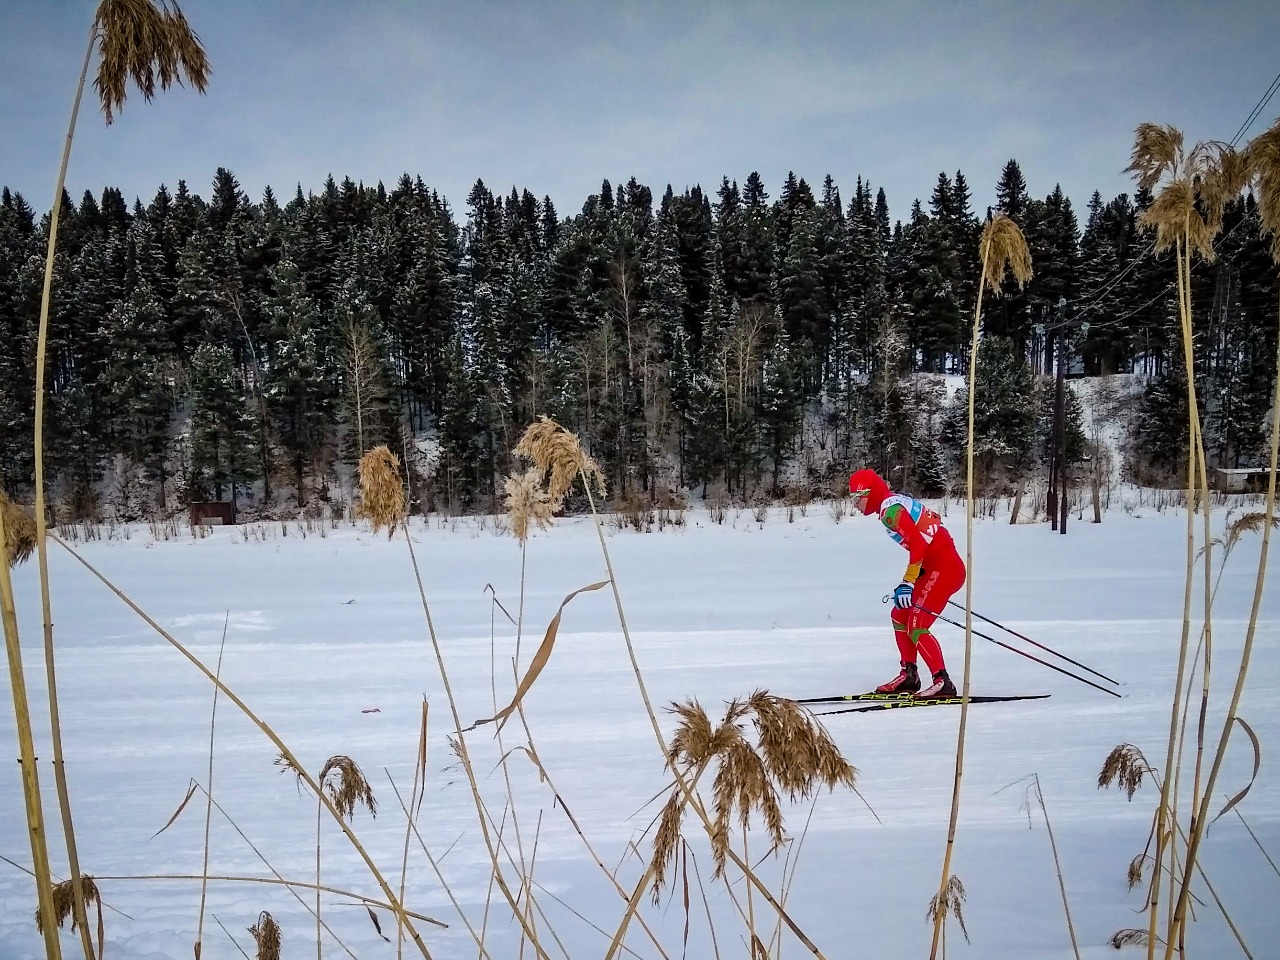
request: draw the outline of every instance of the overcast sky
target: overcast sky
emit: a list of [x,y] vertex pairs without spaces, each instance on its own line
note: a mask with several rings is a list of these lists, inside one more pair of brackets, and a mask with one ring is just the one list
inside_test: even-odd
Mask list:
[[[994,185],[1006,160],[1017,158],[1035,197],[1061,183],[1081,214],[1095,188],[1107,199],[1132,187],[1125,174],[1134,126],[1143,120],[1175,124],[1191,139],[1232,139],[1280,71],[1280,2],[1079,1],[1075,2],[926,2],[651,0],[185,0],[182,8],[205,44],[214,71],[206,95],[170,90],[148,105],[133,92],[113,127],[106,128],[93,89],[87,89],[68,174],[70,196],[114,186],[147,203],[162,182],[172,190],[180,179],[206,199],[216,167],[228,167],[254,201],[269,184],[281,199],[320,189],[327,174],[392,187],[402,172],[419,175],[460,213],[477,177],[497,193],[526,188],[571,216],[606,177],[614,184],[634,176],[655,192],[700,184],[713,194],[723,175],[741,182],[755,169],[774,198],[790,169],[817,189],[829,172],[848,203],[858,175],[885,189],[894,219],[907,216],[912,198],[927,199],[940,170],[966,174],[978,214],[994,201]],[[49,208],[77,77],[97,0],[3,0],[0,4],[0,185],[20,192],[41,214]],[[1280,115],[1278,95],[1245,134],[1257,134]]]

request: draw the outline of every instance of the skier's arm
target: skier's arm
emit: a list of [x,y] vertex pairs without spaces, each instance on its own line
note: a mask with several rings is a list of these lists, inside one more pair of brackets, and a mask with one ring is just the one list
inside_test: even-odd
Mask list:
[[909,551],[909,562],[903,577],[904,582],[914,584],[919,577],[924,556],[928,545],[908,511],[902,505],[894,503],[883,514],[883,523],[901,538],[902,545]]

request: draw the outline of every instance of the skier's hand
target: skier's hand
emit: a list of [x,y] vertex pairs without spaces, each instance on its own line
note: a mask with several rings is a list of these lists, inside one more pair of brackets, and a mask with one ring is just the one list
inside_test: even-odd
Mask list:
[[902,609],[910,609],[913,605],[913,584],[904,580],[893,592],[893,599],[896,607]]

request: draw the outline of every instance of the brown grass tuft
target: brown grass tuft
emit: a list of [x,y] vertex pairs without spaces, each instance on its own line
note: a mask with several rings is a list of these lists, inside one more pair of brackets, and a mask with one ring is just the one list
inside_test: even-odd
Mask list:
[[1003,213],[997,213],[984,225],[980,242],[980,256],[988,287],[994,291],[1000,290],[1007,270],[1011,272],[1019,287],[1023,287],[1032,278],[1032,265],[1029,251],[1024,236],[1014,221]]
[[931,900],[925,916],[932,922],[936,921],[940,914],[944,919],[948,912],[954,916],[958,923],[967,943],[970,941],[962,911],[962,906],[966,899],[966,891],[960,879],[952,874],[942,889]]
[[203,93],[207,86],[210,68],[202,43],[189,24],[175,0],[103,0],[97,7],[93,24],[101,60],[94,83],[108,125],[125,102],[128,83],[131,79],[146,101],[150,101],[158,89],[167,90],[174,84],[184,85],[188,81],[193,90]]
[[256,948],[255,960],[280,960],[281,942],[282,938],[280,927],[273,917],[266,911],[261,911],[257,924],[247,929],[255,940]]
[[[1148,931],[1134,928],[1127,928],[1116,932],[1107,940],[1107,944],[1118,950],[1125,946],[1146,946],[1149,941]],[[1164,942],[1157,938],[1158,943]]]
[[357,763],[348,756],[336,755],[329,758],[320,772],[318,781],[328,793],[332,802],[342,816],[348,820],[353,816],[357,803],[362,804],[376,818],[377,803],[371,788]]
[[0,509],[3,513],[4,539],[3,545],[5,559],[9,567],[15,567],[29,558],[36,546],[36,529],[34,521],[0,490]]
[[1280,263],[1280,120],[1277,120],[1268,130],[1251,141],[1244,152],[1246,166],[1249,178],[1255,185],[1259,215],[1263,228],[1272,235],[1272,258]]
[[1151,768],[1141,750],[1132,744],[1122,743],[1113,749],[1108,755],[1098,777],[1098,789],[1107,788],[1115,784],[1124,789],[1130,801],[1141,784],[1146,774],[1151,773]]
[[594,484],[601,496],[605,495],[605,481],[603,472],[595,460],[584,451],[577,436],[546,416],[540,416],[538,420],[530,425],[515,448],[514,453],[531,461],[539,472],[548,475],[547,492],[553,511],[560,509],[576,477],[581,474],[584,484]]
[[550,527],[555,508],[547,491],[542,487],[541,482],[544,471],[534,467],[517,476],[508,477],[505,482],[506,506],[511,521],[513,535],[522,543],[527,540],[531,520],[542,530]]
[[[74,907],[74,892],[72,879],[53,884],[52,895],[57,926],[61,928],[68,917],[73,917]],[[93,877],[81,874],[81,887],[85,903],[95,905],[100,912],[102,903],[101,896]],[[39,909],[35,913],[35,922],[38,931],[44,932]],[[73,918],[71,928],[74,932],[78,928]]]
[[385,526],[388,530],[389,540],[405,514],[405,495],[399,472],[399,460],[384,444],[371,449],[362,456],[359,462],[361,497],[358,514],[369,519],[375,533]]
[[1144,877],[1144,872],[1149,856],[1145,851],[1133,858],[1128,867],[1127,872],[1127,884],[1129,889],[1133,889],[1142,884]]

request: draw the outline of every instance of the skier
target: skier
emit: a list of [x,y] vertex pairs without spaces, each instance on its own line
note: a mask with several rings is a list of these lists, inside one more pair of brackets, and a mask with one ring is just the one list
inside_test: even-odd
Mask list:
[[[901,660],[901,672],[893,679],[875,688],[877,693],[912,693],[918,699],[951,698],[958,694],[947,672],[941,647],[929,630],[941,609],[965,582],[966,570],[953,541],[937,513],[909,496],[892,493],[886,482],[872,469],[860,469],[849,477],[849,487],[855,507],[865,515],[877,514],[891,537],[909,551],[909,561],[901,582],[893,592],[894,604],[891,619]],[[922,689],[917,667],[918,653],[932,673],[932,684]]]

